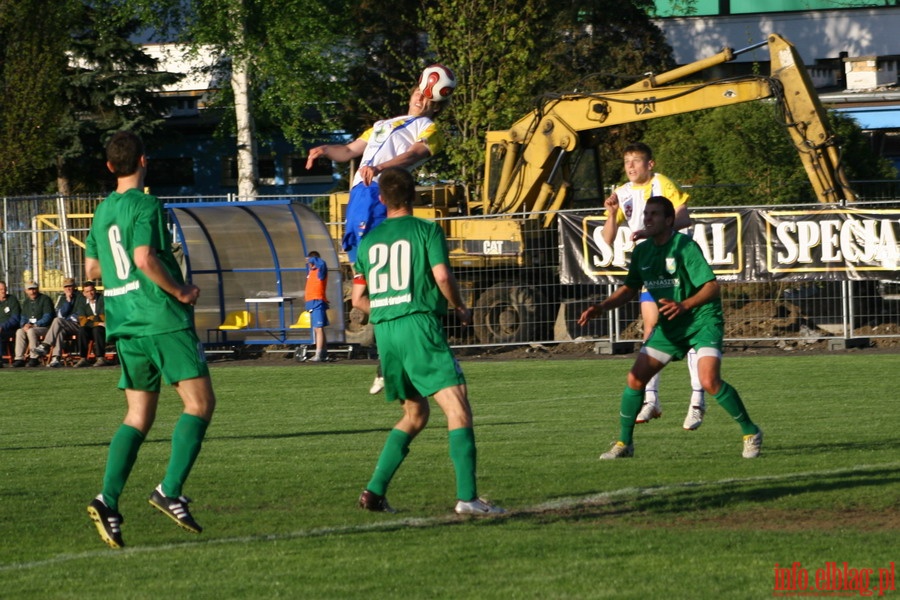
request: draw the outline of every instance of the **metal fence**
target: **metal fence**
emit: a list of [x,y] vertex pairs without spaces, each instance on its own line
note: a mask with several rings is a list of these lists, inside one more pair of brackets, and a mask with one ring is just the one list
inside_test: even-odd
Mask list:
[[[492,346],[593,341],[601,351],[627,350],[642,338],[637,303],[632,303],[581,328],[575,322],[585,307],[611,293],[613,285],[560,285],[558,272],[559,242],[555,228],[525,227],[521,228],[528,234],[526,251],[506,255],[501,243],[477,259],[461,259],[464,243],[457,239],[451,251],[456,273],[474,315],[474,327],[463,329],[450,320],[447,330],[455,346]],[[726,338],[730,345],[773,345],[798,347],[814,344],[842,347],[853,344],[893,345],[900,341],[900,282],[877,281],[826,281],[723,283],[722,295],[726,319]],[[2,272],[12,294],[23,296],[25,282],[37,277],[44,293],[62,292],[62,278],[70,276],[83,281],[84,244],[93,211],[101,197],[5,198],[2,204]],[[371,340],[370,331],[348,310],[348,341],[364,343]],[[857,203],[854,207],[899,208],[900,201]],[[480,221],[489,228],[496,217],[467,216],[455,220]],[[302,201],[325,207],[320,197],[306,197]],[[580,211],[602,215],[602,208]]]

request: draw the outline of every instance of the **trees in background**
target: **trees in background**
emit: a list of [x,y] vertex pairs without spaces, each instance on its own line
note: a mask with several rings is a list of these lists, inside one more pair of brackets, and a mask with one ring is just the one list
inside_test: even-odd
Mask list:
[[93,5],[76,3],[65,19],[69,27],[68,62],[62,78],[62,92],[64,104],[57,135],[55,164],[57,191],[63,195],[84,190],[96,189],[97,181],[106,178],[112,179],[105,170],[105,142],[113,132],[127,128],[140,135],[152,146],[154,136],[160,133],[168,106],[158,91],[180,80],[183,75],[158,71],[158,62],[129,39],[141,28],[137,19],[121,19],[118,15]]
[[[450,138],[446,151],[425,167],[434,178],[461,181],[478,188],[483,170],[484,131],[505,128],[540,105],[550,93],[619,89],[649,72],[659,73],[673,67],[671,49],[649,16],[655,8],[653,0],[565,0],[554,3],[531,0],[399,0],[389,3],[372,0],[139,0],[0,0],[0,193],[70,192],[97,186],[104,140],[111,131],[128,126],[151,140],[161,123],[164,107],[155,93],[176,76],[159,72],[134,39],[139,25],[157,32],[156,41],[181,41],[196,55],[208,53],[220,58],[221,80],[231,82],[209,98],[222,115],[218,134],[235,137],[240,196],[256,196],[257,143],[278,131],[299,147],[331,135],[357,135],[375,119],[402,112],[422,67],[437,61],[454,69],[460,84],[448,109],[440,116]],[[621,180],[621,148],[643,136],[655,149],[661,170],[683,182],[701,185],[753,182],[755,190],[722,188],[710,202],[725,204],[751,199],[765,203],[776,197],[800,199],[810,191],[793,149],[762,102],[603,130],[601,157],[607,184]],[[890,177],[890,169],[869,150],[853,122],[835,120],[845,145],[850,177]]]
[[321,2],[317,0],[121,0],[122,8],[153,27],[159,40],[181,42],[194,53],[211,53],[224,57],[225,81],[230,81],[230,87],[216,92],[211,98],[213,105],[223,108],[232,118],[223,120],[224,129],[236,137],[239,197],[256,197],[258,182],[256,169],[258,138],[270,127],[278,128],[292,141],[314,138],[338,126],[340,113],[348,98],[348,73],[357,60],[349,18],[349,3],[344,0]]
[[[643,139],[653,150],[658,170],[684,185],[691,185],[692,205],[765,205],[817,201],[804,169],[773,101],[759,101],[669,117],[649,122]],[[828,114],[842,149],[843,166],[849,179],[890,179],[897,176],[888,160],[877,157],[868,146],[864,135],[853,120],[835,113]]]
[[139,27],[138,21],[125,19],[101,2],[70,0],[49,3],[38,0],[0,0],[0,78],[2,85],[0,96],[0,194],[44,193],[55,190],[63,194],[96,189],[103,176],[103,146],[107,137],[118,129],[129,128],[149,138],[161,127],[165,107],[156,92],[164,85],[178,80],[178,75],[158,72],[157,63],[128,39]]
[[46,3],[41,0],[0,0],[0,193],[11,194],[43,192],[46,188],[48,173],[55,150],[56,134],[65,105],[60,90],[66,65],[65,49],[67,33],[63,24],[66,11],[65,2]]

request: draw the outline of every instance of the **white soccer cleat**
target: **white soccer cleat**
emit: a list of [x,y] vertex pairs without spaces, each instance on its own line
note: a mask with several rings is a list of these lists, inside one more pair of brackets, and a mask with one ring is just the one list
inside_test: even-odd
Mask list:
[[458,501],[454,509],[457,514],[486,515],[491,515],[502,514],[506,512],[503,508],[496,506],[481,498],[477,498],[471,501]]
[[641,410],[638,414],[635,422],[638,424],[646,423],[653,419],[661,417],[662,412],[658,405],[651,403],[645,402],[642,406]]
[[705,405],[691,405],[689,409],[684,421],[683,426],[684,430],[692,431],[697,429],[702,425],[705,412]]
[[369,393],[373,395],[381,392],[384,388],[384,378],[381,376],[376,376],[370,388]]
[[743,436],[743,450],[742,454],[743,458],[755,458],[760,455],[763,438],[763,433],[761,429],[755,434],[747,435]]
[[611,448],[610,450],[600,455],[599,459],[604,460],[624,458],[630,458],[634,456],[634,447],[632,443],[627,445],[620,441],[617,441]]

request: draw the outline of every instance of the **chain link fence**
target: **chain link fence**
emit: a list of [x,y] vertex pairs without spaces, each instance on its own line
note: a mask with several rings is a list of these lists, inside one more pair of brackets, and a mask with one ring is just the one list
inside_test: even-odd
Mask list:
[[[453,267],[468,304],[473,310],[473,327],[463,329],[452,320],[446,325],[455,346],[493,346],[579,342],[593,342],[603,351],[629,350],[643,337],[636,301],[581,328],[576,319],[586,307],[611,293],[615,285],[561,285],[559,274],[560,239],[556,226],[544,227],[546,214],[454,217],[440,220],[447,230]],[[873,345],[893,345],[900,342],[900,273],[883,280],[843,281],[771,281],[722,283],[722,295],[726,319],[726,339],[731,346],[818,344],[842,348],[861,340]],[[84,243],[99,196],[62,198],[48,197],[4,198],[2,204],[2,273],[12,295],[23,296],[25,283],[35,278],[45,293],[62,292],[62,278],[71,276],[83,282]],[[362,316],[349,309],[349,294],[344,294],[348,343],[366,345],[372,342],[371,328]],[[900,201],[857,203],[854,208],[872,207],[897,209]],[[316,207],[328,206],[321,197],[305,197],[298,200]],[[572,212],[600,215],[603,209],[595,208]],[[458,233],[478,231],[478,236],[470,238]],[[161,199],[182,202],[185,198]],[[894,229],[900,228],[895,218]]]

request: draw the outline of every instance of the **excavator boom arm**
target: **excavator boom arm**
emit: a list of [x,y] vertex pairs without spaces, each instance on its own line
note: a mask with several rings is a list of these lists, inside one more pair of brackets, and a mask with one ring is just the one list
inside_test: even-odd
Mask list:
[[484,211],[496,214],[540,211],[547,208],[547,198],[558,196],[548,183],[558,171],[561,155],[577,150],[581,133],[596,129],[769,98],[779,101],[785,123],[818,199],[828,204],[854,200],[854,196],[840,165],[838,147],[828,126],[827,115],[816,94],[808,74],[794,47],[782,37],[772,34],[767,41],[771,59],[771,76],[750,76],[696,84],[668,84],[674,80],[695,73],[709,66],[730,60],[738,54],[728,49],[712,57],[639,82],[622,90],[587,94],[566,94],[550,99],[540,108],[521,119],[505,132],[489,132],[486,182],[491,180],[490,168],[500,168],[491,160],[490,147],[499,145],[505,148],[502,170],[494,186],[485,186]]

